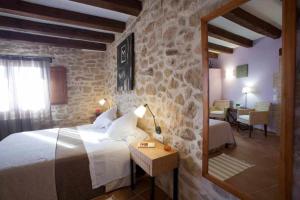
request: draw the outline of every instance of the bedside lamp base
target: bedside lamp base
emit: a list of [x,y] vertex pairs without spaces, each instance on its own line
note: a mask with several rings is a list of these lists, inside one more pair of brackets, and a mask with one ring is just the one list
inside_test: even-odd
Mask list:
[[158,125],[155,129],[155,130],[157,134],[161,134],[161,129]]

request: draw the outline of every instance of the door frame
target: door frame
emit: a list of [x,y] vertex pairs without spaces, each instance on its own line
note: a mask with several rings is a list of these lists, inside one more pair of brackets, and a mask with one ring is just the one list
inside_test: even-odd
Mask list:
[[[282,91],[280,114],[281,112],[280,137],[280,152],[279,181],[280,199],[284,200],[288,200],[292,199],[293,178],[293,148],[295,100],[296,48],[296,33],[297,27],[296,20],[297,16],[296,5],[296,0],[283,0],[282,5],[283,3],[282,40]],[[201,38],[202,58],[203,76],[202,74],[203,86],[203,146],[202,175],[209,180],[223,188],[225,190],[242,199],[251,199],[248,195],[239,191],[231,185],[208,174],[208,149],[209,139],[208,135],[209,125],[209,90],[208,41],[208,30],[207,25],[209,21],[219,16],[221,16],[245,3],[250,0],[230,0],[229,2],[219,8],[212,11],[201,18]]]

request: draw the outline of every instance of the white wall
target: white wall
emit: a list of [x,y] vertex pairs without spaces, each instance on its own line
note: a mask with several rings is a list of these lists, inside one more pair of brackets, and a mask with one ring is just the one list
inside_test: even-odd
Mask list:
[[[251,108],[254,107],[255,103],[261,101],[267,101],[276,104],[277,100],[276,96],[277,92],[273,87],[273,77],[275,73],[278,73],[279,69],[279,49],[281,46],[281,39],[273,39],[265,37],[254,42],[254,46],[252,48],[248,48],[240,47],[234,50],[234,54],[221,54],[219,57],[219,62],[222,69],[223,76],[222,81],[222,95],[223,99],[228,99],[232,100],[234,104],[239,103],[244,105],[245,100],[245,96],[242,92],[242,88],[246,86],[253,88],[254,92],[248,95],[248,102],[247,107]],[[242,78],[235,78],[235,72],[236,66],[243,64],[248,64],[248,77]],[[232,74],[234,76],[226,76]]]

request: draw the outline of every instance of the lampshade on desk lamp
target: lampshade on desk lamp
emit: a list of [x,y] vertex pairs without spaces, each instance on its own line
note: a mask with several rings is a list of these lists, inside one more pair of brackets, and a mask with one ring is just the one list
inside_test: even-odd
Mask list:
[[143,105],[142,105],[137,108],[134,112],[137,117],[142,118],[143,118],[147,110],[148,107],[148,109],[151,114],[153,118],[155,127],[155,131],[157,134],[161,134],[161,130],[160,125],[159,127],[156,123],[155,116],[152,112],[150,108],[147,104]]

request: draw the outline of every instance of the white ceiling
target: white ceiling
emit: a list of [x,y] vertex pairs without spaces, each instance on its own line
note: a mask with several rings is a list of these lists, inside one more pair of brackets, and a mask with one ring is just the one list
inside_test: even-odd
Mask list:
[[[68,0],[23,0],[21,1],[29,2],[35,4],[67,10],[85,14],[111,19],[126,22],[130,16],[126,14],[113,11],[92,6],[75,2]],[[44,20],[41,19],[22,16],[15,15],[11,14],[3,13],[0,12],[0,16],[4,16],[27,20],[44,23],[50,24],[61,25],[75,28],[79,28],[89,30],[101,32],[113,33],[114,32],[103,30],[101,30],[93,28],[85,27],[69,24],[59,22]]]
[[42,5],[50,7],[58,8],[62,9],[81,13],[101,17],[103,17],[120,21],[126,22],[128,19],[129,15],[101,8],[84,4],[83,4],[68,0],[21,0],[23,1],[35,4]]
[[241,26],[233,22],[222,17],[217,17],[208,23],[218,27],[228,31],[236,34],[247,38],[253,40],[260,39],[258,38],[264,37],[263,35],[259,34]]
[[[279,0],[252,0],[240,6],[240,7],[250,13],[258,17],[280,29],[281,29],[282,25],[282,2]],[[256,40],[261,38],[265,36],[252,31],[226,19],[222,17],[217,17],[208,23],[228,31],[244,37],[252,40]],[[240,46],[209,37],[209,41],[213,43],[221,45],[232,48],[236,48]]]
[[[69,27],[78,28],[82,29],[95,31],[100,32],[110,33],[114,33],[114,32],[103,30],[93,28],[85,27],[69,24],[62,23],[53,21],[44,20],[36,18],[27,17],[23,16],[14,15],[6,13],[1,13],[0,11],[0,16],[4,16],[11,17],[19,19],[29,20],[31,21],[44,23],[48,24],[52,24],[65,26]],[[1,27],[0,29],[2,29]]]
[[240,46],[233,44],[226,41],[220,40],[216,38],[211,37],[209,36],[208,38],[208,42],[217,44],[231,48],[236,48]]
[[280,29],[281,29],[282,25],[282,1],[280,0],[252,0],[241,6],[241,8],[247,11],[269,23]]

